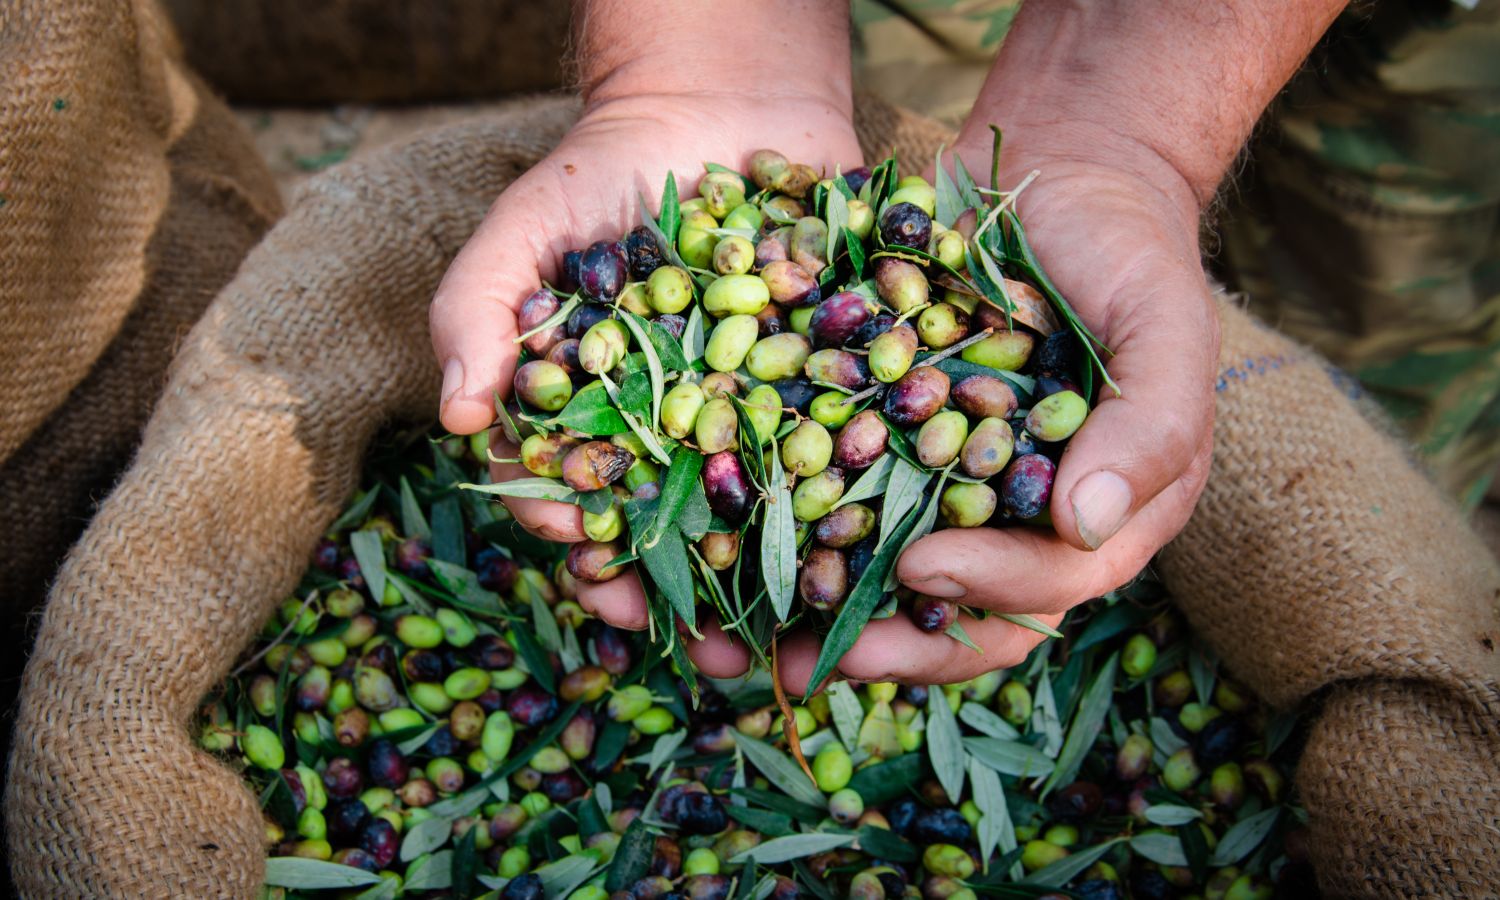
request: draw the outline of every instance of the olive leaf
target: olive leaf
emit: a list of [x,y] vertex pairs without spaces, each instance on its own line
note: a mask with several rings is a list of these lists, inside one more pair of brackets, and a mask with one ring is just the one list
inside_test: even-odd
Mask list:
[[612,892],[624,890],[645,876],[654,854],[656,836],[648,830],[642,817],[635,817],[627,828],[617,848],[606,876],[605,889]]
[[1145,819],[1152,824],[1169,827],[1181,826],[1202,818],[1202,812],[1191,807],[1174,804],[1154,804],[1147,807],[1142,814]]
[[826,809],[826,801],[822,794],[789,755],[761,741],[746,735],[735,729],[731,729],[732,738],[746,759],[772,784],[793,800],[821,810]]
[[[760,554],[761,570],[778,622],[787,622],[795,596],[797,572],[796,545],[796,523],[793,513],[792,497],[785,473],[780,461],[778,445],[771,441],[772,460],[768,478],[765,516],[762,524]],[[834,191],[834,196],[843,196]]]
[[959,720],[981,734],[1004,740],[1014,740],[1020,736],[1020,732],[1007,722],[982,704],[974,703],[964,703],[960,708],[958,715]]
[[459,497],[454,494],[437,499],[432,505],[431,526],[431,549],[433,558],[461,566],[465,564],[467,558],[462,507]]
[[1252,852],[1268,836],[1275,825],[1281,811],[1280,807],[1273,807],[1239,821],[1229,828],[1219,840],[1212,857],[1210,864],[1216,867],[1234,865]]
[[964,737],[961,742],[968,755],[1001,774],[1025,778],[1045,777],[1055,770],[1054,763],[1041,749],[1024,742],[987,737]]
[[420,858],[408,867],[403,887],[406,892],[445,890],[452,886],[452,860],[455,853],[451,850],[443,850],[429,856]]
[[1100,733],[1111,702],[1118,664],[1118,653],[1114,653],[1098,671],[1084,694],[1058,757],[1056,767],[1042,789],[1041,793],[1044,798],[1054,787],[1071,783]]
[[827,237],[826,258],[829,268],[834,266],[840,243],[849,221],[848,201],[842,192],[835,190],[829,192],[826,204]]
[[953,804],[957,805],[960,801],[964,784],[967,761],[956,719],[943,690],[928,690],[928,719],[925,733],[929,759],[938,781]]
[[886,490],[897,458],[883,454],[868,468],[859,477],[840,498],[833,508],[835,509],[848,504],[881,495]]
[[696,488],[701,492],[699,477],[704,461],[703,455],[686,447],[680,447],[671,455],[671,461],[662,484],[651,536],[640,535],[641,539],[649,542],[654,534],[658,534],[673,526]]
[[453,821],[447,818],[435,817],[421,822],[411,827],[402,840],[398,858],[403,862],[409,862],[424,854],[436,850],[447,842],[453,831]]
[[1130,840],[1130,848],[1136,854],[1161,865],[1185,867],[1189,864],[1180,840],[1176,835],[1161,833],[1148,833],[1134,836]]
[[[972,789],[973,800],[981,815],[977,838],[984,869],[988,872],[990,858],[997,847],[1005,854],[1017,848],[1018,844],[1001,780],[995,771],[976,760],[969,759],[969,776]],[[1009,876],[1013,881],[1020,877],[1021,867],[1018,861],[1012,864]],[[977,704],[965,703],[961,709]]]
[[986,206],[985,199],[981,193],[975,180],[967,168],[961,156],[955,152],[953,156],[955,165],[955,179],[965,207],[980,210]]
[[483,587],[479,582],[477,574],[468,568],[437,559],[428,559],[428,566],[437,581],[452,594],[455,604],[467,610],[490,616],[496,616],[502,612],[502,603],[498,594]]
[[840,681],[830,685],[826,692],[829,703],[832,720],[841,741],[847,750],[852,753],[856,748],[858,732],[864,717],[864,711],[858,697],[847,682]]
[[728,399],[736,411],[739,428],[739,456],[751,480],[757,488],[764,490],[767,483],[764,460],[756,439],[757,434],[744,403],[736,396],[728,395]]
[[574,504],[578,502],[580,495],[559,479],[540,477],[531,477],[496,483],[485,484],[461,483],[459,488],[489,495],[538,499]]
[[943,633],[969,649],[977,653],[983,653],[983,651],[972,639],[964,628],[960,620],[956,619]]
[[1020,884],[1041,886],[1051,888],[1059,888],[1068,883],[1112,850],[1115,845],[1128,839],[1121,835],[1083,850],[1079,850],[1020,879]]
[[[664,465],[670,465],[670,458],[652,430],[645,427],[635,415],[625,409],[618,409],[619,414],[624,420],[629,429],[639,437],[653,458]],[[606,373],[600,373],[599,377],[606,391],[619,408],[619,389]]]
[[655,320],[649,320],[647,329],[650,340],[663,366],[675,373],[681,373],[690,369],[690,364],[684,353],[683,344]]
[[851,277],[857,281],[864,279],[866,270],[867,258],[863,244],[855,233],[845,225],[841,230],[852,270]]
[[407,478],[402,476],[399,482],[400,509],[403,531],[406,536],[417,538],[427,542],[431,542],[431,529]]
[[665,179],[660,207],[659,222],[659,228],[663,237],[668,245],[674,244],[677,236],[681,221],[679,197],[678,189],[674,173],[669,171]]
[[1025,614],[995,613],[1001,618],[1020,627],[1036,632],[1050,638],[1062,638],[1063,634],[1035,617]]
[[345,531],[364,521],[368,515],[378,497],[380,489],[376,486],[369,489],[361,494],[358,499],[345,510],[329,527],[330,531]]
[[382,540],[378,532],[371,530],[361,530],[352,533],[349,538],[351,549],[372,596],[378,602],[384,593],[387,574]]
[[885,492],[877,544],[877,552],[885,546],[908,511],[914,508],[921,499],[925,488],[931,479],[931,475],[907,460],[888,456],[882,458],[891,460],[892,467]]
[[786,836],[772,839],[742,852],[728,860],[732,865],[753,862],[763,865],[782,863],[811,856],[851,844],[856,840],[857,834],[846,833],[812,833]]
[[630,430],[618,411],[612,406],[607,392],[600,382],[592,382],[574,394],[567,404],[551,421],[558,427],[569,428],[584,434],[599,437],[625,433]]
[[702,359],[706,348],[706,341],[704,319],[701,304],[694,304],[688,316],[682,339],[682,350],[689,366]]
[[935,154],[934,171],[934,185],[936,197],[935,220],[946,227],[951,228],[958,217],[966,208],[963,198],[943,164],[943,155],[946,145],[940,145]]
[[[658,590],[665,596],[672,610],[700,640],[696,624],[694,582],[690,563],[683,537],[675,526],[661,531],[653,544],[642,543],[637,549],[642,562]],[[666,636],[670,639],[675,637],[675,628]]]
[[265,885],[298,890],[314,890],[358,887],[378,883],[381,879],[379,875],[358,868],[315,859],[296,857],[272,857],[265,861],[264,879]]
[[660,410],[664,392],[665,376],[662,363],[650,335],[650,326],[646,321],[628,310],[620,309],[621,318],[634,337],[638,345],[645,356],[650,379],[651,399],[650,421],[653,430],[659,428]]
[[[648,205],[643,195],[638,193],[637,197],[640,205],[642,223],[653,235],[662,249],[669,263],[680,268],[688,268],[678,252],[676,243],[677,231],[680,226],[680,205],[674,202],[669,207],[677,220],[673,225],[673,235],[669,240],[662,227],[650,213]],[[669,173],[667,184],[675,198],[676,189],[674,177]]]

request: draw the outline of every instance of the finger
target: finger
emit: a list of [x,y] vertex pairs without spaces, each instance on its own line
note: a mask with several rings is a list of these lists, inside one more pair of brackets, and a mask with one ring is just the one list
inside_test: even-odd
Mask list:
[[700,672],[712,678],[733,678],[744,674],[750,666],[750,652],[742,637],[726,633],[722,628],[717,616],[711,612],[701,609],[697,625],[703,636],[701,640],[679,631],[679,639],[685,640],[688,656]]
[[[805,630],[798,630],[778,638],[776,649],[779,679],[785,692],[791,696],[804,697],[808,696],[808,685],[814,670],[819,653],[820,645],[815,635]],[[823,691],[832,680],[831,676],[816,688]]]
[[578,587],[578,601],[585,610],[617,628],[635,631],[645,630],[650,622],[645,591],[637,574],[633,569],[627,569],[624,573],[608,581],[600,583],[579,582]]
[[518,356],[516,311],[523,300],[541,286],[541,277],[555,272],[556,263],[551,232],[536,214],[537,207],[549,208],[554,179],[550,167],[540,165],[511,185],[498,199],[448,269],[429,307],[429,326],[437,360],[444,373],[439,415],[443,426],[455,433],[472,433],[494,422],[493,395],[507,396]]
[[1200,270],[1165,263],[1148,267],[1123,284],[1115,296],[1129,295],[1131,303],[1110,328],[1117,353],[1107,364],[1122,393],[1117,397],[1105,386],[1100,392],[1103,398],[1070,441],[1060,463],[1049,509],[1058,534],[1079,549],[1099,549],[1166,488],[1178,480],[1211,437],[1214,377],[1217,354],[1217,320]]
[[[1018,665],[1045,636],[1018,626],[996,617],[980,620],[963,613],[960,619],[965,631],[982,652],[962,646],[946,634],[922,632],[906,615],[899,613],[888,618],[869,622],[860,637],[839,664],[839,671],[852,680],[882,682],[891,681],[920,684],[945,684],[965,681],[991,671]],[[1054,627],[1061,619],[1060,614],[1040,617]]]
[[1134,578],[1159,548],[1177,534],[1206,478],[1211,452],[1206,445],[1189,465],[1183,477],[1161,493],[1098,551],[1079,550],[1049,529],[1035,527],[947,529],[925,536],[910,547],[897,562],[897,579],[919,593],[953,599],[965,605],[1000,612],[1034,614],[1059,614],[1084,600],[1107,593]]
[[[502,497],[503,501],[519,524],[530,533],[545,540],[573,543],[585,539],[582,520],[582,510],[575,505],[532,498]],[[519,448],[505,437],[502,428],[491,429],[490,445],[492,456],[502,459],[518,459]],[[491,479],[496,483],[531,477],[531,473],[518,463],[491,463]]]

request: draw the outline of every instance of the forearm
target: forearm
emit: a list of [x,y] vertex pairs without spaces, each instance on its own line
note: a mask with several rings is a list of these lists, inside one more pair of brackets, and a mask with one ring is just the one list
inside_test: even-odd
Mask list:
[[1306,0],[1291,4],[1274,0],[1116,0],[1087,2],[1028,0],[1021,10],[961,137],[965,145],[987,143],[990,122],[1005,128],[1008,156],[1025,167],[1028,156],[1110,162],[1133,168],[1184,207],[1205,206],[1268,103],[1292,75],[1344,4],[1335,0]]
[[813,100],[827,104],[848,116],[853,105],[848,5],[832,0],[758,0],[754,3],[724,0],[577,0],[573,19],[578,81],[587,106],[593,107],[619,98],[687,93],[698,95],[718,93],[740,97],[750,93],[771,103],[779,99]]

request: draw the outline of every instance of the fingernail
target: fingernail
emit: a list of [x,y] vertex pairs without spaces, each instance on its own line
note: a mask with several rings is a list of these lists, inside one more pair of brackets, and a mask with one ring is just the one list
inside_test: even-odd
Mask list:
[[1097,549],[1119,531],[1128,520],[1133,500],[1131,488],[1122,477],[1111,471],[1104,470],[1092,473],[1075,486],[1070,497],[1080,539],[1091,549]]
[[464,369],[460,360],[455,357],[448,360],[444,365],[440,405],[440,409],[446,409],[449,402],[463,387],[464,377]]
[[922,594],[947,599],[954,599],[964,596],[967,592],[964,586],[943,575],[936,575],[921,579],[911,579],[904,582],[906,586]]

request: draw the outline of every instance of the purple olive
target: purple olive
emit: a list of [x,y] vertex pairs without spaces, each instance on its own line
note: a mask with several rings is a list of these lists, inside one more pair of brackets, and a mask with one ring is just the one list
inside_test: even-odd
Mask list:
[[570,769],[562,772],[544,775],[539,789],[554,803],[560,805],[568,803],[584,794],[588,789],[578,773]]
[[628,276],[627,253],[617,241],[598,241],[588,247],[583,253],[580,266],[580,289],[584,295],[596,301],[606,302],[614,300],[623,288]]
[[382,818],[374,818],[363,827],[360,833],[360,849],[370,854],[377,864],[378,868],[385,868],[393,861],[399,848],[401,840],[393,825]]
[[1021,456],[1013,460],[1003,475],[1001,495],[1005,512],[1012,517],[1025,519],[1034,517],[1045,509],[1050,498],[1056,467],[1048,457],[1033,453]]
[[490,670],[498,670],[508,668],[514,663],[515,651],[504,638],[497,635],[487,635],[481,634],[467,647],[475,665]]
[[611,561],[623,554],[623,546],[616,542],[600,542],[586,540],[573,545],[567,554],[566,563],[567,570],[579,581],[590,583],[600,583],[611,580],[621,574],[625,569],[620,565],[609,565]]
[[849,583],[848,560],[842,551],[826,547],[815,547],[803,562],[798,581],[800,593],[806,603],[815,609],[826,611],[834,609],[843,601],[848,591]]
[[345,757],[337,757],[330,761],[322,776],[326,791],[331,797],[344,798],[356,796],[364,787],[364,778],[357,765],[353,760]]
[[613,317],[613,308],[605,304],[589,303],[580,303],[569,316],[567,322],[567,337],[571,338],[580,339],[598,322]]
[[1069,378],[1048,373],[1040,375],[1036,380],[1036,397],[1041,398],[1064,392],[1070,392],[1081,394],[1081,388]]
[[894,384],[887,394],[884,407],[886,415],[899,427],[906,428],[921,424],[939,412],[948,399],[950,388],[950,378],[935,366],[921,366],[910,371]]
[[494,547],[485,547],[478,552],[474,559],[474,568],[481,586],[489,590],[501,593],[508,593],[513,586],[519,571],[519,566]]
[[523,727],[532,727],[546,723],[556,716],[559,704],[557,698],[537,685],[529,682],[511,692],[507,700],[506,708],[508,713],[515,723]]
[[701,474],[708,503],[712,512],[727,522],[737,525],[744,520],[750,505],[751,487],[747,476],[736,454],[731,451],[722,451],[711,455],[705,459]]
[[799,414],[805,416],[809,414],[812,402],[820,392],[808,379],[800,377],[792,377],[773,382],[772,386],[781,400],[782,405],[787,408],[795,409]]
[[869,537],[873,532],[877,522],[876,514],[868,507],[859,503],[850,503],[834,510],[817,522],[813,536],[817,541],[825,546],[837,549],[847,548]]
[[873,464],[886,450],[889,434],[886,425],[873,410],[865,410],[855,415],[839,432],[835,440],[832,460],[834,465],[847,469],[863,469]]
[[629,262],[630,277],[636,281],[643,281],[657,268],[666,263],[660,245],[652,231],[644,224],[632,230],[625,238],[624,245]]
[[583,251],[575,249],[564,252],[557,288],[566,294],[572,294],[579,291]]
[[881,313],[874,316],[859,329],[848,342],[849,346],[860,347],[867,347],[873,342],[875,338],[889,330],[897,324],[897,318],[887,313]]
[[872,316],[867,302],[863,296],[852,292],[839,292],[830,297],[815,308],[810,323],[810,335],[818,348],[843,346]]
[[849,390],[859,390],[870,382],[870,371],[864,357],[841,349],[829,348],[815,351],[811,354],[804,365],[804,372],[810,381],[836,385]]
[[1005,419],[1016,411],[1018,403],[1013,389],[1002,378],[986,375],[971,375],[957,382],[951,390],[950,398],[956,407],[972,417],[980,419],[991,417]]
[[632,662],[630,647],[623,634],[616,628],[602,623],[594,638],[595,649],[601,666],[612,675],[622,675],[629,670]]
[[574,338],[567,338],[556,343],[544,356],[545,360],[563,369],[578,387],[584,382],[592,380],[592,376],[583,369],[580,357],[581,340]]
[[773,302],[767,304],[755,317],[758,323],[758,338],[762,339],[789,331],[789,323],[783,309]]
[[788,260],[768,262],[760,273],[760,278],[766,283],[772,301],[788,308],[794,308],[816,304],[820,298],[820,290],[817,280],[805,269],[796,263]]
[[932,222],[930,217],[921,207],[909,202],[900,202],[892,205],[885,210],[880,219],[880,232],[885,244],[926,250],[930,241]]
[[441,654],[429,649],[414,649],[407,652],[401,659],[401,670],[409,681],[439,682],[443,680],[447,674],[445,662]]
[[395,563],[397,570],[411,577],[422,578],[427,576],[430,572],[427,561],[431,554],[431,548],[427,543],[419,538],[409,538],[397,545],[395,553]]
[[333,844],[352,844],[358,837],[371,815],[365,804],[355,797],[349,796],[331,800],[325,810],[328,838]]
[[867,166],[862,166],[842,173],[846,183],[853,192],[857,195],[861,189],[869,180],[872,174],[871,170]]
[[958,610],[956,602],[950,599],[921,596],[915,602],[911,610],[911,619],[922,631],[930,633],[940,633],[945,631],[956,622]]
[[675,339],[680,341],[685,331],[686,325],[686,318],[676,314],[665,314],[657,317],[653,320],[654,324],[658,325]]
[[757,271],[762,270],[774,263],[787,260],[789,255],[791,235],[793,230],[791,226],[781,226],[765,234],[756,246],[755,267]]
[[[528,296],[522,303],[518,317],[518,327],[523,334],[537,327],[558,311],[562,304],[550,290],[541,289]],[[535,356],[544,357],[554,345],[566,337],[566,326],[560,323],[530,336],[523,343],[524,347]]]
[[635,455],[628,450],[614,445],[606,441],[589,441],[570,450],[562,462],[562,479],[572,489],[579,492],[587,492],[601,489],[620,479],[635,461]]
[[1060,330],[1047,336],[1036,351],[1034,359],[1036,371],[1042,374],[1065,376],[1073,372],[1080,366],[1080,348],[1076,337],[1070,330]]

